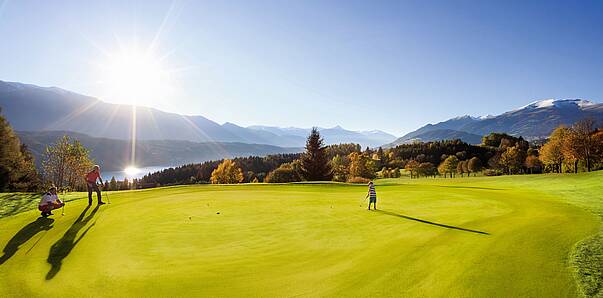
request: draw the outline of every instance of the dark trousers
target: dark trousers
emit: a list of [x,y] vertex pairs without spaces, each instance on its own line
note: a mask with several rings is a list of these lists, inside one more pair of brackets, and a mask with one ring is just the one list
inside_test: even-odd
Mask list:
[[88,200],[89,205],[93,204],[92,203],[92,193],[93,191],[96,192],[98,201],[98,203],[100,203],[102,202],[102,198],[101,193],[96,183],[93,183],[87,182]]
[[369,202],[368,208],[370,211],[371,204],[373,204],[375,210],[377,209],[376,206],[376,198],[371,198]]

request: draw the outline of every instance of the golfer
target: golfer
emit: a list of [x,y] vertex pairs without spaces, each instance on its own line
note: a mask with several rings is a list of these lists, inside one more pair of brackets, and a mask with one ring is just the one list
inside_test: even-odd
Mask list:
[[43,195],[38,207],[41,212],[41,216],[46,217],[53,215],[51,211],[60,208],[64,206],[64,202],[59,199],[57,193],[57,189],[54,185]]
[[373,182],[371,180],[368,184],[368,192],[366,197],[370,198],[368,208],[368,210],[372,210],[370,209],[372,203],[375,211],[377,209],[376,206],[376,200],[377,200],[375,187]]
[[101,184],[103,184],[102,177],[101,179],[100,172],[100,168],[97,164],[93,168],[93,170],[86,175],[85,178],[87,184],[88,198],[88,205],[92,205],[92,191],[96,191],[98,201],[98,205],[102,205],[106,203],[102,202],[102,198],[101,193],[97,184],[96,183],[97,179],[99,180]]

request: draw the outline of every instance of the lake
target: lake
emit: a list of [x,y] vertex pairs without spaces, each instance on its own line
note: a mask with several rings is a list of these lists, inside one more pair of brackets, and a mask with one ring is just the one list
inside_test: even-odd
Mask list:
[[129,180],[142,178],[146,174],[155,172],[160,171],[167,168],[174,167],[172,166],[151,166],[149,167],[144,167],[138,168],[134,171],[135,170],[131,170],[125,171],[127,170],[115,171],[107,171],[101,172],[102,177],[103,181],[107,180],[108,182],[114,176],[116,180],[122,180],[127,177]]

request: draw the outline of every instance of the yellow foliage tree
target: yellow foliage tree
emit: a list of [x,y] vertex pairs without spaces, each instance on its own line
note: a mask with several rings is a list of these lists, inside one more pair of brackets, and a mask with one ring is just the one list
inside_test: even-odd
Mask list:
[[244,179],[243,173],[242,169],[238,166],[231,160],[225,160],[212,172],[210,180],[212,184],[232,184],[241,183]]
[[551,171],[560,173],[562,170],[562,165],[564,160],[564,156],[563,149],[566,136],[569,134],[567,127],[561,126],[552,132],[547,143],[542,146],[539,157],[543,164],[548,167]]

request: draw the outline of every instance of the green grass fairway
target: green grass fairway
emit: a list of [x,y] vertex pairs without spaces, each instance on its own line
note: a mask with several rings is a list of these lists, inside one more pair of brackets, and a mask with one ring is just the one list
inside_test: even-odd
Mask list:
[[200,185],[111,193],[112,204],[98,208],[86,208],[86,200],[74,200],[68,204],[65,217],[57,210],[50,221],[39,220],[37,211],[20,212],[0,219],[0,245],[5,255],[0,258],[0,297],[24,296],[80,297],[95,296],[189,296],[202,297],[235,296],[243,297],[348,296],[494,297],[498,296],[559,297],[601,294],[600,280],[593,276],[600,273],[600,259],[590,253],[600,242],[603,202],[603,172],[589,174],[462,178],[453,179],[381,180],[377,182],[379,211],[369,211],[359,205],[366,192],[365,186],[338,184],[235,185],[231,186]]

